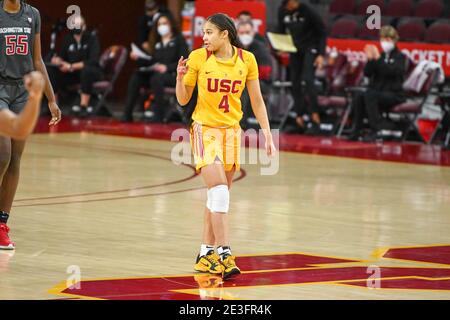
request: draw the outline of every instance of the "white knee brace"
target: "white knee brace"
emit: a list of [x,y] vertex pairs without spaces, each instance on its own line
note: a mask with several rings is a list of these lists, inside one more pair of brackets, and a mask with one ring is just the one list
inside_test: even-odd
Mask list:
[[227,185],[219,185],[211,188],[207,191],[207,208],[212,212],[217,213],[221,213],[225,214],[228,213],[229,209],[230,194]]

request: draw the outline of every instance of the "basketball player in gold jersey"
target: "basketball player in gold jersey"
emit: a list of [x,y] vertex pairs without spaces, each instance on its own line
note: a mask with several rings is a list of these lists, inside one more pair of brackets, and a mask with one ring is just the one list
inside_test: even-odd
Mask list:
[[[266,152],[270,157],[276,152],[271,133],[266,109],[259,85],[258,67],[253,54],[241,48],[234,23],[227,15],[219,13],[209,17],[203,27],[204,34],[203,39],[205,47],[193,51],[188,59],[180,58],[177,70],[176,97],[180,105],[186,105],[191,98],[195,85],[198,84],[198,100],[192,117],[191,134],[191,142],[197,171],[200,172],[208,189],[207,200],[204,217],[203,242],[194,267],[196,271],[221,274],[225,280],[241,272],[231,251],[228,228],[229,192],[235,171],[240,169],[239,159],[241,138],[241,130],[239,123],[242,117],[240,98],[245,87],[247,87],[254,113],[264,133]],[[216,244],[218,254],[213,250]]]

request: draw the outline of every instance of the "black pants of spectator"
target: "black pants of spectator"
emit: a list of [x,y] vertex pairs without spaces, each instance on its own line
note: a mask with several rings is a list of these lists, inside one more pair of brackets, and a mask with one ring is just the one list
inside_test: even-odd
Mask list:
[[304,50],[290,55],[290,72],[293,86],[292,90],[295,106],[295,110],[299,117],[307,114],[318,113],[317,90],[315,86],[315,69],[314,62],[317,56],[313,49],[306,49]]
[[[241,102],[243,113],[243,120],[245,121],[250,117],[255,117],[251,105],[250,96],[249,98],[248,90],[245,88],[242,94],[241,98]],[[263,97],[269,93],[270,89],[270,83],[266,81],[262,80],[260,80],[260,86]],[[245,127],[245,122],[244,125]]]
[[129,121],[134,117],[132,116],[133,110],[140,95],[140,89],[143,87],[151,89],[154,95],[154,98],[152,104],[152,111],[154,112],[156,121],[162,121],[164,116],[164,104],[165,106],[164,91],[164,87],[175,87],[176,83],[176,76],[171,73],[153,73],[136,71],[132,76],[129,82],[126,102],[123,119]]
[[100,67],[94,66],[86,66],[81,70],[74,72],[62,73],[58,68],[52,67],[47,69],[49,76],[51,82],[55,92],[59,92],[73,85],[80,84],[81,86],[81,92],[84,94],[93,95],[93,84],[97,81],[101,80],[102,76],[102,71]]
[[388,110],[391,107],[405,101],[404,97],[401,94],[387,91],[380,91],[372,89],[368,89],[365,93],[360,93],[355,95],[353,103],[353,110],[354,132],[359,134],[363,126],[363,120],[366,115],[368,119],[370,128],[373,131],[385,129],[386,123],[381,117],[381,113]]

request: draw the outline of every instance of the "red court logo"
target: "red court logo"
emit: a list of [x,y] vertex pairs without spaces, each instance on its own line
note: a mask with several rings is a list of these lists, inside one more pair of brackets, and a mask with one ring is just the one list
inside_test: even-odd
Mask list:
[[[173,300],[182,299],[190,300],[201,299],[233,299],[233,291],[226,288],[251,288],[286,285],[287,286],[312,284],[343,285],[368,288],[368,279],[379,281],[380,289],[425,290],[439,290],[450,291],[450,245],[437,245],[433,246],[379,249],[373,254],[376,259],[383,258],[383,261],[366,261],[301,253],[291,253],[249,256],[238,257],[237,261],[242,271],[242,275],[231,281],[223,282],[220,277],[202,274],[124,279],[94,280],[82,280],[79,289],[68,289],[65,282],[49,291],[51,293],[73,297],[100,299],[150,299],[154,300],[167,299]],[[401,267],[384,266],[380,264],[399,260],[415,264],[413,266]],[[370,265],[377,265],[379,279],[373,279],[373,274],[367,270]]]

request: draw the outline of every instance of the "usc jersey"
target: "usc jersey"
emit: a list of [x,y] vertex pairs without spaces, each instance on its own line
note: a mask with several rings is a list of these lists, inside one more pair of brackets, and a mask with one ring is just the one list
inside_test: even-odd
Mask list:
[[220,128],[232,127],[239,123],[243,115],[240,99],[247,80],[255,80],[259,78],[257,62],[253,54],[245,50],[233,46],[234,50],[234,54],[231,59],[224,61],[216,59],[215,55],[204,48],[195,50],[189,55],[189,59],[187,63],[188,70],[184,78],[185,85],[194,87],[198,84],[198,98],[196,107],[192,117],[195,122],[209,127]]

